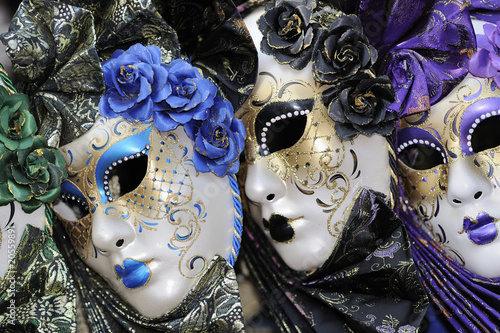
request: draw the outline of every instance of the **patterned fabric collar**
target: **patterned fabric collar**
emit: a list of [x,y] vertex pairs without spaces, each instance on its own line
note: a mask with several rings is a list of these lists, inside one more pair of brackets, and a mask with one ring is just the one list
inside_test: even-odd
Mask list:
[[[66,265],[65,261],[51,237],[43,231],[28,224],[25,229],[10,266],[0,285],[0,332],[9,332],[33,331],[42,332],[76,332],[76,291],[73,280]],[[4,232],[5,237],[11,233]]]
[[355,201],[351,215],[331,256],[323,266],[312,272],[299,272],[289,269],[274,250],[261,230],[251,221],[245,221],[245,226],[241,258],[250,270],[271,314],[282,332],[339,332],[343,331],[366,332],[417,332],[425,313],[428,303],[424,290],[418,279],[417,271],[412,258],[407,236],[402,222],[388,206],[380,194],[364,189]]

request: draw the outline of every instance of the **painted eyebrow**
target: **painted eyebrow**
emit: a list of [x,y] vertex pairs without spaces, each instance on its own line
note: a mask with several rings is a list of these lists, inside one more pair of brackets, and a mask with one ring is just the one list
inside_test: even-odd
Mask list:
[[466,109],[462,117],[460,124],[460,139],[462,152],[465,156],[469,156],[475,154],[472,147],[471,141],[472,135],[478,124],[482,121],[490,117],[500,115],[500,98],[487,98],[475,102]]
[[106,172],[111,165],[118,160],[138,153],[145,149],[150,142],[150,136],[152,125],[146,129],[146,130],[128,137],[114,144],[104,152],[97,162],[95,171],[96,179],[96,184],[99,191],[101,202],[103,205],[109,201],[106,193],[104,181]]

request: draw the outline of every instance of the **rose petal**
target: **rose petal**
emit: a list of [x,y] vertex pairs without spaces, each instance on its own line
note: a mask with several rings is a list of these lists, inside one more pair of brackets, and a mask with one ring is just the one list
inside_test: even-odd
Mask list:
[[473,54],[469,62],[468,69],[472,75],[484,78],[493,77],[497,72],[495,68],[491,65],[490,61],[489,52],[483,49]]
[[500,70],[500,57],[497,55],[491,52],[489,54],[490,61],[491,59],[491,64],[497,71]]
[[349,124],[335,123],[335,130],[337,135],[343,140],[351,140],[355,138],[359,135],[359,132],[355,129]]
[[210,170],[209,166],[208,166],[205,158],[196,151],[194,151],[193,156],[193,162],[197,171],[202,172],[209,172]]
[[228,171],[229,167],[228,165],[219,165],[209,164],[210,169],[214,172],[217,176],[222,177],[226,176]]
[[138,120],[142,121],[146,120],[150,118],[152,114],[153,104],[152,100],[148,97],[147,99],[140,103],[134,105],[134,106],[127,110],[127,117],[125,118],[132,120]]
[[8,189],[8,184],[6,183],[0,183],[0,206],[3,206],[13,201],[14,199],[13,195],[12,194]]
[[136,100],[132,98],[125,98],[122,96],[118,94],[113,90],[109,92],[107,102],[108,100],[109,106],[114,112],[119,112],[117,113],[123,112],[130,108],[136,104]]
[[170,118],[170,116],[165,112],[154,112],[153,115],[153,121],[155,126],[159,131],[166,132],[170,131],[176,128],[179,124],[179,123]]
[[107,95],[102,96],[100,100],[98,108],[99,108],[99,113],[103,116],[109,118],[113,118],[118,116],[119,114],[120,113],[116,113],[109,105],[109,103],[108,101],[109,95],[105,94]]
[[136,99],[136,103],[144,100],[151,95],[152,89],[151,90],[151,85],[145,77],[140,77],[140,90],[139,94]]
[[30,200],[33,196],[31,192],[29,187],[21,185],[20,185],[9,179],[8,182],[8,187],[10,192],[13,195],[14,199],[20,202],[24,202]]
[[193,119],[193,115],[191,113],[185,112],[172,112],[169,114],[172,119],[178,123],[183,124],[187,123],[188,122],[192,119]]
[[153,84],[155,81],[155,75],[154,71],[152,67],[149,63],[137,63],[133,65],[136,66],[140,74],[141,75],[147,79],[148,83]]

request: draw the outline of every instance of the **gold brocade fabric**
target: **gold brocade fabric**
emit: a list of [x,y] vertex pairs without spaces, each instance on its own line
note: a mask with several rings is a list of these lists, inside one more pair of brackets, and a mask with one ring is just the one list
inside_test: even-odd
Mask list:
[[364,189],[359,194],[354,204],[353,209],[335,249],[328,260],[319,268],[312,272],[300,272],[289,269],[273,248],[264,234],[252,221],[245,221],[240,260],[244,260],[249,268],[269,312],[282,332],[398,332],[417,333],[428,306],[428,301],[412,258],[409,240],[402,222],[387,204],[383,195]]
[[73,280],[62,256],[51,237],[41,230],[28,224],[25,229],[13,261],[0,285],[0,331],[5,333],[14,332],[76,332],[76,291]]
[[126,332],[217,332],[237,333],[244,332],[244,322],[235,272],[225,259],[218,256],[214,257],[210,263],[208,268],[200,280],[180,304],[166,315],[156,318],[149,318],[138,313],[116,293],[111,288],[105,281],[79,258],[65,233],[60,221],[56,221],[54,229],[57,236],[56,240],[68,262],[71,262],[70,268],[82,297],[82,301],[87,323],[91,332],[107,333]]

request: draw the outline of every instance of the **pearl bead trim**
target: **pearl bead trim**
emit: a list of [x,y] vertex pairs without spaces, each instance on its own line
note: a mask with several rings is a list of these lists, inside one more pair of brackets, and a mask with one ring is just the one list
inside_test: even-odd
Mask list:
[[440,153],[443,159],[443,163],[447,163],[447,161],[446,156],[442,148],[438,146],[434,143],[429,142],[428,140],[417,139],[413,139],[411,140],[407,140],[409,141],[403,143],[398,146],[397,151],[398,154],[406,148],[412,145],[419,144],[421,144],[426,145],[431,147]]
[[109,188],[109,177],[110,173],[117,165],[132,159],[138,158],[142,156],[147,154],[150,148],[150,145],[146,145],[144,149],[142,151],[126,156],[121,159],[119,159],[111,164],[104,173],[104,179],[103,181],[105,194],[109,202],[113,201],[113,197],[111,195]]
[[285,114],[279,115],[273,118],[266,122],[264,128],[263,126],[262,131],[260,134],[260,146],[263,151],[264,155],[268,155],[269,153],[268,147],[266,143],[267,141],[267,133],[269,129],[270,126],[275,123],[286,119],[291,119],[298,116],[306,115],[310,113],[310,110],[303,110],[299,111],[297,110],[292,113],[293,112],[289,112]]

